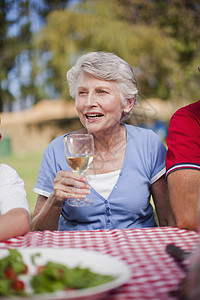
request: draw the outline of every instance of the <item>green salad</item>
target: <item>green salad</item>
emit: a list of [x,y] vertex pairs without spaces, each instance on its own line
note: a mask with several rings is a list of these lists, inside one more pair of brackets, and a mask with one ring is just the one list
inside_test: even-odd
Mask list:
[[[36,267],[36,271],[34,275],[30,277],[30,284],[32,288],[34,294],[39,294],[52,292],[64,290],[69,290],[89,288],[107,283],[113,280],[115,277],[108,275],[103,275],[92,272],[90,269],[77,266],[73,268],[69,268],[65,265],[49,261],[45,265],[41,265]],[[28,267],[23,261],[21,253],[15,249],[9,249],[9,254],[5,257],[0,260],[0,297],[4,296],[10,296],[14,295],[23,296],[27,295],[26,291],[26,287],[22,275],[28,275]],[[41,254],[37,253],[31,256],[31,260],[34,265],[37,257]]]

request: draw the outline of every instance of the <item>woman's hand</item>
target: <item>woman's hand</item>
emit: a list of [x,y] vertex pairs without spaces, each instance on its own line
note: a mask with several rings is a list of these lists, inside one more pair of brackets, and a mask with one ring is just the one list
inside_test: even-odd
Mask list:
[[71,198],[82,199],[86,197],[86,195],[90,193],[90,186],[86,183],[87,179],[85,175],[81,175],[73,172],[71,171],[59,171],[56,176],[55,180],[54,181],[54,190],[53,194],[57,201],[62,202],[66,201],[66,199]]
[[59,171],[56,175],[54,182],[54,191],[50,194],[48,198],[39,194],[36,205],[35,210],[32,216],[31,229],[32,231],[49,230],[58,230],[58,224],[62,207],[63,202],[67,200],[67,198],[76,198],[80,199],[85,197],[90,191],[90,186],[86,183],[87,179],[86,176],[75,173],[71,171]]

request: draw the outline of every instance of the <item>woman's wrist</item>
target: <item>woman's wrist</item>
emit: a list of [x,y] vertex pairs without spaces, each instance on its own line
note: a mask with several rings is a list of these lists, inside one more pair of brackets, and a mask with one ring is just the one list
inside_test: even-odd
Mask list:
[[48,204],[48,206],[56,208],[61,210],[62,208],[63,202],[59,200],[58,199],[55,195],[53,191],[49,196],[47,200]]

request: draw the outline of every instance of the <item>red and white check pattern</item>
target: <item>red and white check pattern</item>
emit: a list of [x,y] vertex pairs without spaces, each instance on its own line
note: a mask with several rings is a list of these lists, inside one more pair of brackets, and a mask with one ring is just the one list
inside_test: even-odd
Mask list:
[[111,293],[106,299],[113,300],[126,300],[135,299],[139,300],[148,299],[156,300],[175,299],[169,297],[168,293],[175,288],[183,277],[184,273],[174,260],[165,252],[166,245],[173,243],[185,250],[191,251],[195,246],[198,240],[198,234],[192,231],[182,230],[171,227],[163,227],[159,228],[132,229],[122,230],[109,230],[87,231],[61,232],[56,231],[30,232],[24,236],[11,239],[5,242],[0,242],[0,248],[7,248],[11,247],[18,248],[32,247],[53,248],[82,248],[116,256],[125,261],[132,268],[132,277],[129,282]]

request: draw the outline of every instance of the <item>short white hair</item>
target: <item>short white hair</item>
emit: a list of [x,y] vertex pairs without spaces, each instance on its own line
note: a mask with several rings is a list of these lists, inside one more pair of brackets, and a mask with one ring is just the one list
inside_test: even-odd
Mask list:
[[127,62],[116,55],[112,53],[99,51],[100,52],[90,52],[83,55],[78,59],[76,63],[67,73],[67,80],[71,97],[76,98],[78,81],[80,75],[82,71],[86,72],[101,80],[112,81],[116,82],[122,98],[122,103],[125,103],[125,99],[131,99],[136,98],[138,94],[137,83],[133,69]]

